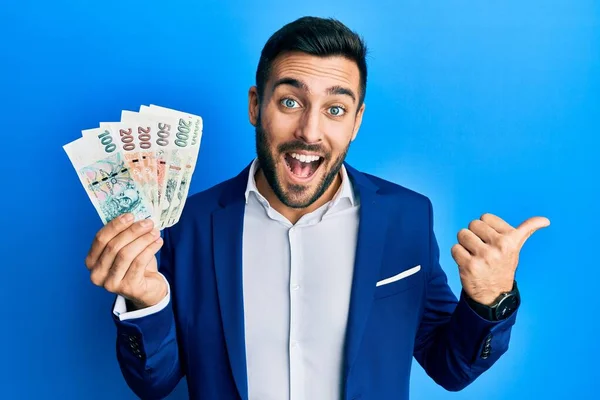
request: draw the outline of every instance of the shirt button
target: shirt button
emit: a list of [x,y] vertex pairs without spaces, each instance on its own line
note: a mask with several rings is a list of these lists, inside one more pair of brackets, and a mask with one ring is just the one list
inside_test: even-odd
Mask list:
[[296,284],[292,286],[293,291],[294,290],[296,290],[300,289],[300,285]]
[[298,346],[298,342],[294,341],[292,341],[291,344],[292,348],[296,348]]

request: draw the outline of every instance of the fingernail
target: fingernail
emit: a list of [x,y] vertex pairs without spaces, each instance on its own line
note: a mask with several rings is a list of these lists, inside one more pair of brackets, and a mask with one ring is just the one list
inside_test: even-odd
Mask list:
[[151,235],[155,237],[159,235],[159,230],[155,229],[154,229],[150,232],[151,234]]
[[128,213],[121,216],[121,220],[123,223],[127,223],[132,221],[134,217],[133,216],[131,213]]
[[150,226],[152,222],[151,220],[144,220],[140,222],[140,226],[145,228]]

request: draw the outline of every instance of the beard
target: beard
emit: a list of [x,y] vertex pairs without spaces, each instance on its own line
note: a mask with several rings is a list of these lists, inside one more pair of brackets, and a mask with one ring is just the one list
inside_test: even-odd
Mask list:
[[263,129],[259,116],[256,128],[256,149],[259,165],[268,183],[277,197],[285,206],[296,209],[306,208],[319,199],[327,190],[338,174],[346,157],[350,144],[350,142],[344,150],[334,161],[324,175],[311,194],[310,190],[312,182],[307,185],[295,184],[289,184],[285,188],[277,174],[277,162],[280,158],[279,155],[296,151],[302,151],[317,152],[323,155],[323,159],[319,168],[326,168],[330,165],[333,155],[322,146],[318,145],[310,145],[299,140],[295,140],[281,144],[277,148],[275,155],[271,152],[271,144],[267,132]]

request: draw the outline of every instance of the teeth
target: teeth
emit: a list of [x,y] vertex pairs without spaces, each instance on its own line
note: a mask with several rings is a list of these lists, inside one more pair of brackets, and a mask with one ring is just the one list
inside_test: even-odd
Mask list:
[[320,159],[320,156],[314,155],[308,155],[293,153],[289,154],[294,158],[302,162],[307,163],[316,161]]

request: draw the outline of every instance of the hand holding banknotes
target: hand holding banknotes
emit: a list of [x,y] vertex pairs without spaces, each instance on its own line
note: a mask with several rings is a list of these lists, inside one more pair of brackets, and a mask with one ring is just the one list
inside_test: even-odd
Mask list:
[[153,223],[150,219],[134,222],[133,214],[124,214],[105,225],[97,234],[84,263],[90,271],[90,278],[94,284],[130,300],[136,309],[150,307],[160,302],[167,294],[167,285],[162,275],[158,272],[156,254],[162,246],[163,241]]
[[161,230],[174,225],[179,221],[188,193],[200,146],[203,124],[202,117],[154,105],[141,105],[139,112],[122,111],[120,122],[101,122],[97,128],[83,130],[80,138],[63,146],[88,196],[105,226],[96,235],[85,261],[93,283],[130,300],[135,308],[144,308],[159,303],[167,294],[167,284],[157,268],[156,254],[162,246]]

